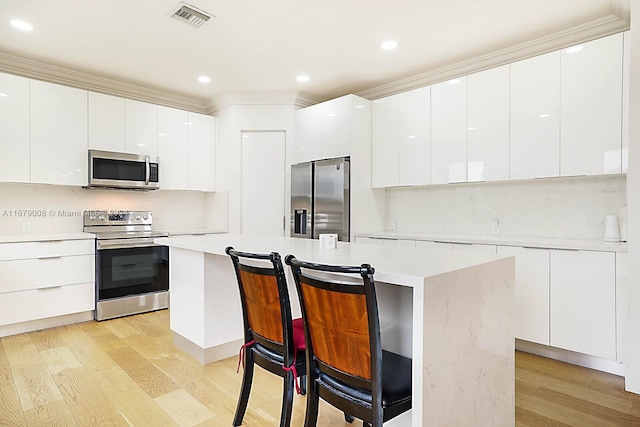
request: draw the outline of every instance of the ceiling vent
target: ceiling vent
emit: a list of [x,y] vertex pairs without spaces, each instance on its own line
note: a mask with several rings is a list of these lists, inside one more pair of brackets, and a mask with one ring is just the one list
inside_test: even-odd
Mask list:
[[178,8],[173,14],[172,17],[196,27],[200,27],[210,20],[214,16],[209,14],[190,5],[185,4],[181,3]]

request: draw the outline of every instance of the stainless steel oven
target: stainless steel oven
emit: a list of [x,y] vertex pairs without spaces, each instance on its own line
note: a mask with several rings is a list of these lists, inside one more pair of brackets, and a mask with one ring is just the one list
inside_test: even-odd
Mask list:
[[169,252],[167,246],[160,246],[153,243],[153,239],[168,234],[153,231],[151,227],[152,223],[152,213],[148,211],[84,211],[84,231],[96,234],[96,297],[95,320],[103,320],[165,308],[169,307]]

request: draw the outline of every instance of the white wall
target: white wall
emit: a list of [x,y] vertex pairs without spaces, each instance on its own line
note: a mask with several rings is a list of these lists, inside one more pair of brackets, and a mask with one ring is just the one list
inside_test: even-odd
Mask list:
[[[285,201],[290,199],[290,168],[293,143],[294,105],[231,105],[220,110],[217,114],[218,133],[217,162],[217,191],[228,195],[228,233],[241,233],[241,215],[242,211],[241,194],[241,159],[241,132],[246,131],[284,131],[286,136],[286,152]],[[289,217],[290,205],[286,203],[285,216]],[[265,168],[269,167],[265,164]]]
[[[94,209],[107,210],[150,210],[154,213],[153,228],[160,230],[199,229],[207,227],[209,222],[214,224],[215,220],[207,218],[219,218],[224,216],[213,211],[207,212],[208,206],[208,193],[191,191],[171,191],[159,190],[147,192],[118,190],[84,189],[79,187],[29,184],[0,184],[0,234],[22,233],[23,222],[29,222],[31,234],[78,232],[82,231],[82,211]],[[44,212],[46,216],[15,216],[20,210],[28,210]]]
[[568,178],[500,183],[446,185],[442,186],[386,189],[386,219],[387,229],[391,219],[397,220],[397,231],[487,235],[494,219],[500,220],[500,234],[510,236],[544,237],[586,239],[602,239],[604,232],[604,219],[607,214],[618,214],[619,208],[626,205],[626,180],[623,175],[593,178]]
[[[626,390],[640,394],[640,335],[636,329],[640,323],[640,120],[629,120],[629,166],[627,178],[628,227],[629,303],[629,332],[627,342],[626,378]],[[629,96],[629,116],[637,118],[640,114],[640,23],[635,20],[640,18],[640,3],[636,1],[631,1],[631,21],[630,40],[631,46]]]

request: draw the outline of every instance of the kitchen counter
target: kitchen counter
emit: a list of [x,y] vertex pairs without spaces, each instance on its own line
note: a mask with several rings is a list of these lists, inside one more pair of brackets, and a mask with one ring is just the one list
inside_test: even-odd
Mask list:
[[95,235],[90,233],[79,232],[75,233],[61,233],[33,234],[29,233],[15,234],[0,234],[0,243],[34,242],[47,241],[77,240],[90,239],[95,239]]
[[404,239],[422,241],[432,241],[452,243],[481,244],[543,248],[548,249],[567,249],[601,251],[610,252],[627,252],[627,242],[608,242],[603,240],[571,239],[536,237],[519,236],[481,235],[475,235],[435,233],[421,233],[386,231],[374,231],[372,232],[361,232],[355,233],[355,237],[369,237],[383,239]]
[[[156,243],[170,246],[171,328],[174,334],[174,343],[204,363],[236,355],[242,343],[242,317],[236,280],[231,261],[223,250],[230,245],[241,251],[262,252],[278,251],[283,257],[290,253],[302,260],[339,265],[368,263],[374,266],[383,347],[412,358],[414,409],[388,423],[389,426],[496,425],[514,425],[515,384],[514,371],[515,324],[514,291],[514,258],[480,253],[457,253],[431,249],[395,247],[339,242],[336,250],[320,249],[318,240],[277,237],[219,234],[204,236],[180,236],[154,239]],[[290,269],[286,267],[294,315],[300,311]]]
[[170,230],[154,230],[166,233],[170,236],[174,236],[193,235],[195,236],[213,234],[223,234],[227,233],[227,229],[209,229],[203,228],[205,229],[192,229]]

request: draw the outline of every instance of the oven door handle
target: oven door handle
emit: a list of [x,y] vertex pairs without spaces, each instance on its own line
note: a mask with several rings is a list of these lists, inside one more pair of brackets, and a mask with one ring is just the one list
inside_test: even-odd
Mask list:
[[115,249],[134,248],[143,247],[162,246],[154,243],[154,238],[129,238],[127,239],[115,239],[97,240],[97,250]]

